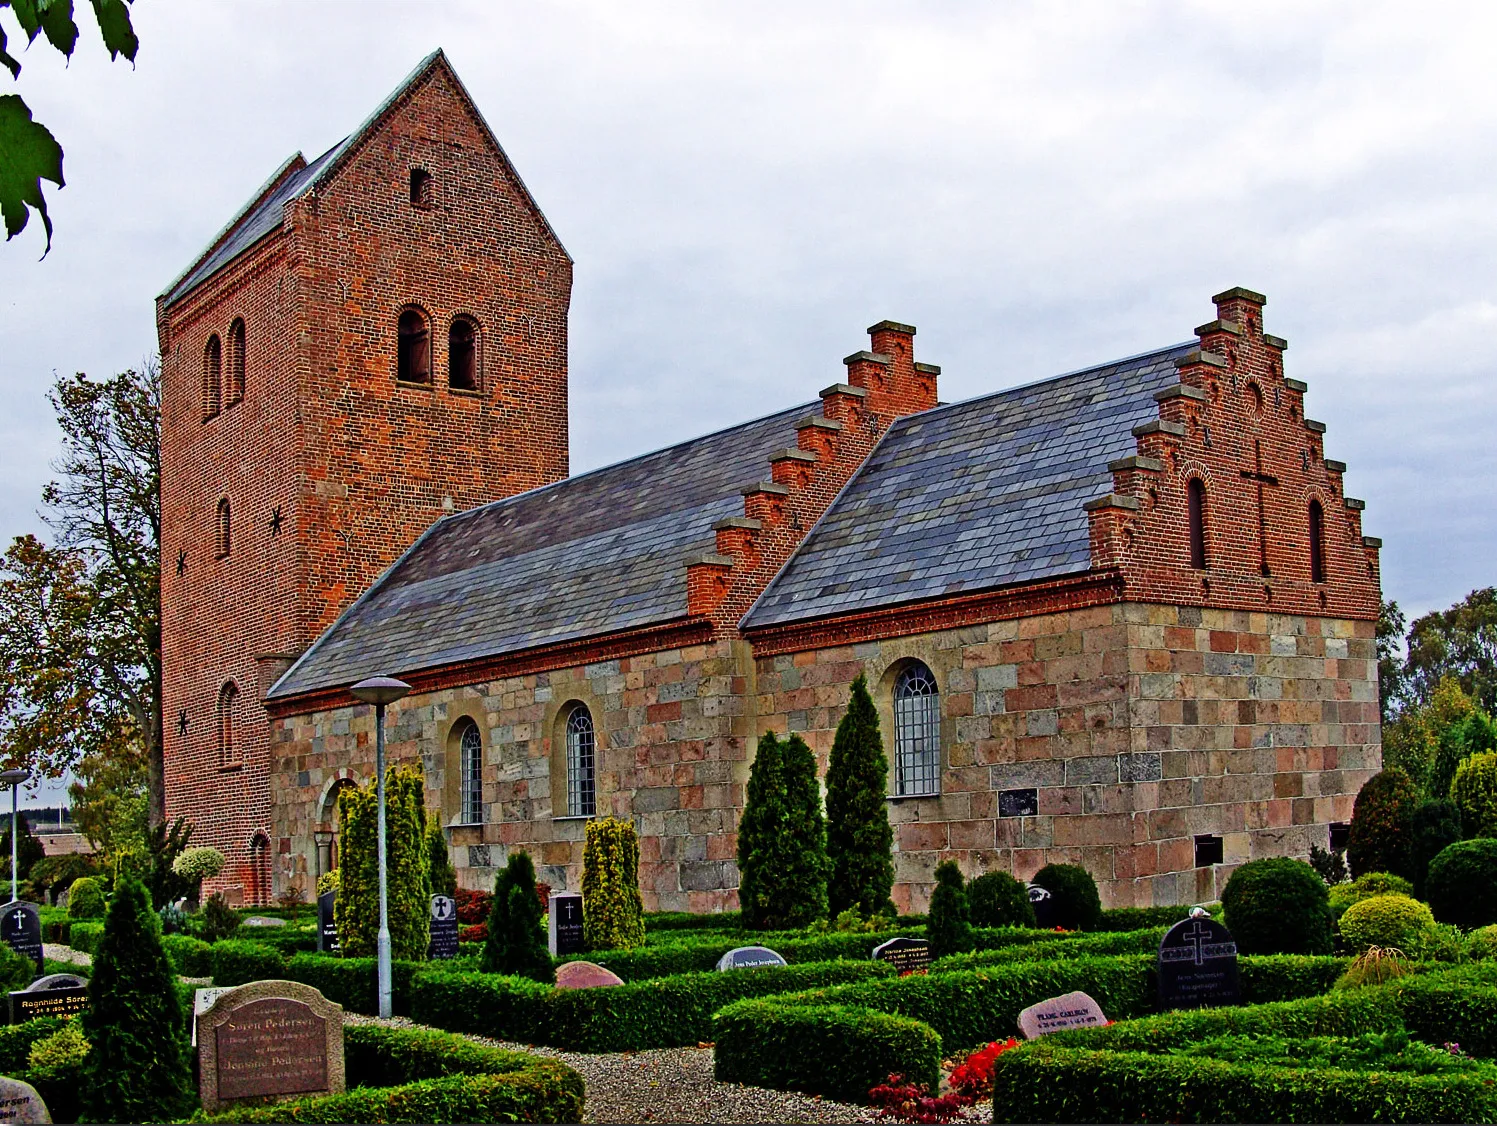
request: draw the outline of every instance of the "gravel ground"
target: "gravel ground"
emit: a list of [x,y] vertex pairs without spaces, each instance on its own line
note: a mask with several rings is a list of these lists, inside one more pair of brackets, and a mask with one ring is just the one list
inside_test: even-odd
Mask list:
[[91,966],[91,955],[75,950],[69,946],[44,942],[43,947],[44,956],[57,961],[70,963],[84,967]]
[[[476,1043],[558,1059],[579,1071],[586,1083],[585,1123],[848,1123],[877,1121],[876,1113],[868,1108],[797,1094],[717,1082],[713,1077],[713,1053],[711,1047],[650,1050],[631,1053],[585,1054],[469,1036]],[[346,1024],[378,1023],[396,1027],[419,1027],[407,1018],[386,1020],[355,1014],[345,1014]],[[991,1103],[982,1103],[968,1109],[967,1121],[991,1121]]]

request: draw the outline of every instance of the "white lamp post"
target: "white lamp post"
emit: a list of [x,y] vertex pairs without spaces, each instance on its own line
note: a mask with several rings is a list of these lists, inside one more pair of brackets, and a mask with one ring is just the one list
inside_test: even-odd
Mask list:
[[389,927],[387,893],[384,711],[386,706],[406,696],[412,690],[410,685],[398,679],[387,677],[370,677],[351,686],[350,692],[362,702],[374,705],[376,714],[377,853],[379,902],[379,927],[377,941],[378,1006],[380,1018],[389,1018],[392,1014],[392,986],[391,943]]
[[11,881],[12,885],[10,902],[16,902],[18,898],[18,834],[17,819],[18,789],[21,784],[29,779],[29,771],[23,768],[13,768],[0,773],[0,780],[10,783],[12,794],[12,815],[10,824],[11,846]]

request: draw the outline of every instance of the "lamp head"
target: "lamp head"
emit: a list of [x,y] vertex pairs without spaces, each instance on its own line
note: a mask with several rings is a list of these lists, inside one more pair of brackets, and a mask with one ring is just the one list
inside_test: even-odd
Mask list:
[[30,771],[24,768],[14,768],[3,771],[0,771],[0,781],[11,784],[12,786],[17,785],[28,780],[30,776]]
[[391,677],[376,676],[364,679],[354,685],[350,689],[351,694],[361,702],[377,705],[387,705],[405,697],[411,690],[411,686],[405,682]]

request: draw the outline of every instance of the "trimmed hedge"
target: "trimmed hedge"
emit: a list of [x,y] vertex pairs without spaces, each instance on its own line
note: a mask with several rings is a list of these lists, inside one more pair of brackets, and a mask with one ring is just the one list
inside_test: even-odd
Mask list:
[[646,913],[643,917],[647,934],[652,931],[712,929],[735,930],[741,927],[741,914],[736,911],[715,913],[669,912]]
[[95,952],[103,933],[103,923],[99,921],[76,920],[71,923],[69,930],[69,945],[74,949],[91,955]]
[[1095,930],[1105,932],[1116,932],[1152,929],[1158,927],[1168,927],[1189,918],[1190,905],[1178,906],[1104,909],[1100,921]]
[[[342,958],[335,955],[299,954],[290,960],[276,976],[308,985],[319,990],[324,997],[343,1006],[345,1010],[368,1015],[377,1014],[378,1007],[377,958]],[[394,1014],[408,1016],[410,1009],[411,981],[414,974],[430,964],[399,960],[392,962],[392,1001]]]
[[286,962],[278,951],[264,943],[238,940],[222,940],[210,946],[210,961],[211,975],[216,986],[232,986],[265,979],[281,979],[285,977]]
[[289,1101],[258,1108],[240,1106],[205,1120],[217,1122],[362,1122],[407,1123],[523,1122],[561,1123],[582,1121],[585,1083],[577,1072],[558,1061],[476,1045],[462,1038],[427,1029],[394,1029],[357,1024],[344,1029],[344,1052],[348,1090],[341,1094]]
[[183,934],[162,935],[162,944],[175,973],[182,976],[205,977],[212,976],[212,944]]
[[1147,930],[1128,930],[1062,937],[1050,932],[1040,932],[1049,936],[1047,940],[948,956],[933,963],[932,969],[937,971],[962,970],[1016,962],[1098,955],[1156,953],[1168,928],[1156,928]]
[[739,999],[889,977],[895,972],[883,963],[840,961],[827,963],[736,971],[686,974],[609,988],[561,990],[519,978],[429,969],[413,977],[410,987],[410,1015],[419,1023],[456,1031],[587,1052],[614,1052],[689,1045],[712,1039],[712,1013]]

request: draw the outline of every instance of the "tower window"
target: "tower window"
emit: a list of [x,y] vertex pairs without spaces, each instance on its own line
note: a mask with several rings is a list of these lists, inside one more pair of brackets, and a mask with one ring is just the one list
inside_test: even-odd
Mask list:
[[478,345],[479,335],[475,323],[467,317],[458,317],[452,323],[449,330],[449,386],[453,389],[473,391],[478,389]]
[[1197,569],[1207,569],[1206,533],[1205,527],[1206,513],[1206,493],[1204,483],[1198,478],[1190,478],[1187,488],[1189,537],[1189,544],[1191,567]]
[[217,712],[218,763],[220,767],[234,766],[242,762],[242,749],[238,743],[236,726],[239,691],[234,681],[227,681],[222,686],[218,695]]
[[940,746],[940,695],[934,676],[922,662],[912,662],[897,678],[894,691],[894,719],[897,759],[897,794],[902,795],[932,795],[939,792]]
[[414,168],[410,172],[410,201],[412,205],[425,208],[433,206],[435,199],[435,184],[432,175],[424,169]]
[[231,548],[231,536],[230,505],[227,498],[222,498],[218,501],[216,513],[215,548],[217,558],[222,559],[229,555]]
[[590,713],[585,706],[578,704],[568,717],[566,729],[567,777],[567,810],[569,816],[594,816],[596,811],[596,780],[595,731]]
[[1223,838],[1217,835],[1196,835],[1194,839],[1195,851],[1195,867],[1200,868],[1224,863],[1224,845]]
[[1326,577],[1324,550],[1324,516],[1322,507],[1318,500],[1312,500],[1309,507],[1309,545],[1312,582],[1321,583],[1325,581]]
[[246,328],[243,318],[236,318],[230,326],[228,337],[228,370],[226,402],[229,406],[239,402],[244,398],[245,388],[245,362]]
[[204,353],[202,377],[202,405],[203,417],[205,421],[217,415],[221,408],[222,349],[219,337],[215,334],[209,337]]
[[482,785],[482,739],[477,725],[470,720],[463,727],[460,739],[460,818],[462,824],[481,824],[483,820]]
[[403,382],[424,384],[430,381],[430,354],[431,350],[430,333],[426,317],[419,310],[408,309],[401,313],[398,322],[398,362],[397,379]]

